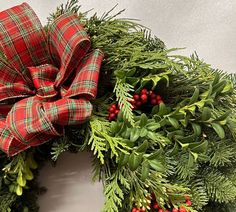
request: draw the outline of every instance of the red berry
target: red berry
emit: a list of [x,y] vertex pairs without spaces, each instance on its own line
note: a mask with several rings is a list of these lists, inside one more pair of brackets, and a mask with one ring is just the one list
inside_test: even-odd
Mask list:
[[136,212],[140,212],[140,210],[138,209],[136,209]]
[[113,120],[116,116],[116,114],[114,113],[112,113],[109,115],[109,119],[110,118]]
[[158,209],[159,207],[160,206],[156,203],[154,203],[153,206],[154,209]]
[[115,104],[111,105],[111,107],[112,108],[116,109],[118,107],[116,106],[118,105]]
[[144,88],[143,90],[142,88],[141,94],[146,94],[147,95],[148,94],[148,90]]
[[110,113],[114,113],[116,109],[117,108],[111,107],[110,106],[109,111]]
[[139,107],[143,104],[142,103],[141,101],[137,101],[135,105],[138,107]]
[[178,212],[180,211],[176,208],[174,208],[173,207],[172,212]]
[[189,200],[187,200],[186,203],[189,207],[190,206],[192,205],[192,202]]
[[182,206],[179,210],[179,212],[186,212],[186,208]]
[[153,105],[157,105],[157,100],[155,99],[151,99],[151,104]]
[[138,101],[140,98],[141,97],[137,94],[136,93],[133,97],[135,101]]
[[162,99],[160,95],[157,95],[156,98],[157,100],[161,100]]
[[186,195],[185,198],[186,201],[191,200],[190,198],[191,197]]
[[170,212],[167,208],[165,212]]
[[132,208],[132,212],[137,212],[137,209],[136,208]]
[[141,101],[144,103],[146,103],[148,98],[146,94],[142,94],[141,97]]
[[157,103],[159,104],[164,103],[162,100],[158,100]]
[[158,212],[164,212],[164,210],[163,209],[159,209]]
[[141,209],[140,212],[145,212],[145,209]]
[[156,95],[153,91],[153,94],[152,92],[150,96],[151,98],[152,99],[156,99]]
[[118,114],[120,110],[116,109],[118,110],[115,110],[115,115],[119,115]]

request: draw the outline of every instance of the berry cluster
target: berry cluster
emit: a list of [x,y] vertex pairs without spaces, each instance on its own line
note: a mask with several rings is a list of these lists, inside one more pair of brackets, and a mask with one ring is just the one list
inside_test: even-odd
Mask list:
[[[158,204],[156,200],[156,198],[154,194],[152,194],[151,197],[152,197],[151,199],[151,203],[150,205],[151,211],[160,212],[188,212],[184,206],[182,206],[178,208],[173,208],[169,209],[161,208]],[[185,198],[187,207],[188,206],[191,206],[192,204],[190,197],[186,196]],[[135,207],[133,207],[131,212],[145,212],[145,209],[139,209]]]
[[162,97],[154,92],[155,91],[148,91],[145,87],[144,90],[143,88],[139,94],[137,93],[133,95],[133,99],[130,100],[130,101],[132,105],[134,110],[139,108],[144,104],[148,103],[149,100],[151,104],[151,105],[155,106],[156,105],[160,105],[158,104],[163,103]]
[[112,104],[108,110],[109,114],[108,116],[108,120],[111,121],[115,120],[120,110],[119,109],[119,108],[117,104]]
[[145,212],[145,209],[132,208],[132,212]]

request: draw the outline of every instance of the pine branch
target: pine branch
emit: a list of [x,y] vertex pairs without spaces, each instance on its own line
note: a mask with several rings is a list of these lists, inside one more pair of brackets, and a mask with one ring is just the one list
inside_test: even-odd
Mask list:
[[123,81],[117,78],[116,84],[114,89],[115,95],[116,93],[117,100],[120,106],[120,108],[123,113],[124,118],[133,126],[134,126],[134,119],[132,110],[132,106],[130,102],[129,101],[132,97],[133,96],[129,93],[133,91],[133,87],[129,84],[122,82]]
[[191,184],[190,188],[192,196],[191,199],[193,203],[194,208],[199,209],[200,209],[204,206],[207,205],[209,200],[204,183],[201,180],[197,179],[192,181],[191,180]]
[[54,142],[51,149],[51,153],[52,159],[53,161],[57,161],[59,156],[64,152],[68,150],[70,146],[66,137],[63,137],[59,139],[59,141]]
[[130,149],[126,143],[124,142],[122,138],[118,138],[110,135],[110,124],[107,120],[100,118],[93,117],[90,122],[90,138],[88,144],[89,145],[91,145],[91,149],[96,156],[100,159],[101,164],[104,164],[104,159],[106,154],[110,149],[110,158],[117,157],[119,152],[124,152],[122,153],[128,154],[128,150]]
[[207,170],[201,174],[204,181],[206,188],[208,194],[212,201],[215,201],[221,203],[227,203],[235,200],[236,196],[236,186],[224,175],[218,171],[217,170],[213,170],[207,171]]
[[122,206],[124,198],[124,193],[121,187],[120,187],[122,184],[123,182],[127,187],[128,185],[128,183],[124,176],[122,175],[121,171],[117,170],[114,174],[105,181],[105,188],[104,192],[105,198],[106,199],[104,207],[102,211],[105,212],[117,212],[121,211],[119,210]]

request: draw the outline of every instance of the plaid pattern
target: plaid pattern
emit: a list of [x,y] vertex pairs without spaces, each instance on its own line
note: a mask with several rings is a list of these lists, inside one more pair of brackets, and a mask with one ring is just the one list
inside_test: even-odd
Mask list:
[[32,146],[36,146],[46,142],[57,136],[61,136],[64,132],[64,126],[69,125],[75,125],[84,122],[91,114],[92,110],[92,106],[89,100],[96,97],[99,72],[103,57],[103,53],[97,49],[89,53],[90,45],[89,37],[80,24],[77,16],[69,13],[63,15],[56,19],[49,29],[47,38],[40,22],[37,16],[27,3],[23,3],[0,13],[0,51],[6,55],[6,60],[0,58],[0,148],[11,156],[16,154]]

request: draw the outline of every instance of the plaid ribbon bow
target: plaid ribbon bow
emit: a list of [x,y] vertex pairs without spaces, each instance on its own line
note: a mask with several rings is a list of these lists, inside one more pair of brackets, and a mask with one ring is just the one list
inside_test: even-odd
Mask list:
[[39,145],[48,141],[56,136],[64,135],[64,125],[74,125],[79,124],[87,119],[91,114],[92,106],[89,100],[96,97],[98,79],[99,75],[99,71],[103,57],[103,53],[97,49],[88,53],[90,46],[90,41],[88,36],[79,22],[78,18],[75,14],[67,13],[57,18],[52,24],[47,33],[47,40],[46,34],[37,16],[28,4],[24,3],[0,13],[0,51],[7,59],[0,58],[0,148],[10,156],[14,155],[30,147]]

